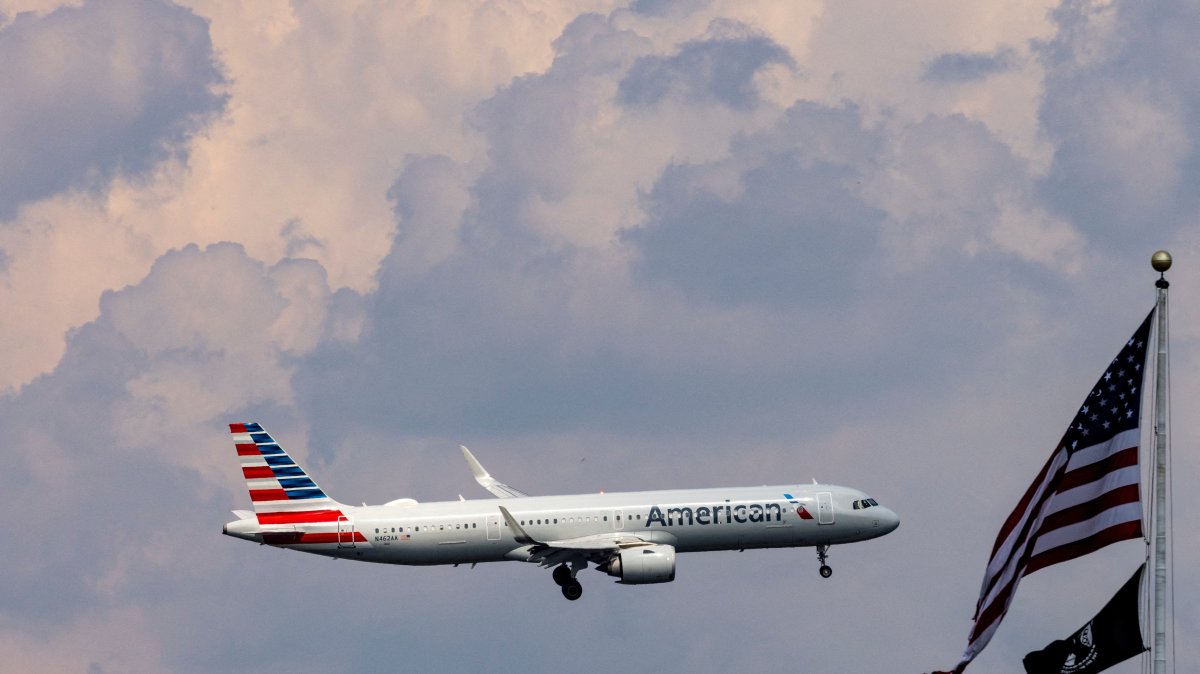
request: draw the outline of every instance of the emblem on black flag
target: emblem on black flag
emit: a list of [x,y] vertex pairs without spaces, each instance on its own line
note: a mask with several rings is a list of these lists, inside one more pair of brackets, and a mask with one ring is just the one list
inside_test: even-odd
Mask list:
[[1145,567],[1144,563],[1096,616],[1068,639],[1054,641],[1042,650],[1032,652],[1025,656],[1023,663],[1027,674],[1089,674],[1102,671],[1148,649],[1143,643],[1139,617],[1139,593],[1141,577]]

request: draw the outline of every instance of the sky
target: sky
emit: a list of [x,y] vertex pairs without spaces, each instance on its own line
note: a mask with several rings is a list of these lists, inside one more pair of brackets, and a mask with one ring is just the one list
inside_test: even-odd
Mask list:
[[[0,0],[0,484],[7,499],[0,590],[0,652],[9,671],[144,672],[472,671],[547,672],[609,665],[666,672],[782,671],[917,672],[953,667],[963,649],[992,540],[1097,378],[1155,302],[1150,254],[1170,249],[1174,512],[1197,511],[1194,401],[1200,397],[1200,270],[1200,6],[1194,0],[819,2],[633,0],[367,3]],[[628,588],[588,570],[582,601],[565,603],[546,571],[518,563],[426,568],[357,564],[262,547],[221,536],[221,526],[249,504],[226,424],[258,420],[340,501],[483,499],[456,447],[466,443],[497,478],[531,494],[821,482],[859,487],[901,515],[900,529],[878,540],[830,549],[833,578],[822,580],[812,548],[682,555],[674,583]],[[1023,654],[1071,634],[1102,606],[1143,559],[1145,545],[1132,540],[1025,578],[1004,624],[968,672],[1018,672]],[[1173,540],[1176,658],[1185,672],[1200,659],[1200,543],[1182,515]],[[1137,659],[1110,671],[1140,672]]]

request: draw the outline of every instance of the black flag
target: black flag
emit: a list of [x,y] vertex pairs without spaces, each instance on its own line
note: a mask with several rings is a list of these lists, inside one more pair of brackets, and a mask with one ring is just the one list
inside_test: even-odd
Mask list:
[[1027,654],[1023,661],[1027,674],[1089,674],[1102,671],[1148,649],[1143,643],[1139,617],[1139,592],[1141,576],[1145,568],[1144,563],[1096,616],[1068,639],[1054,641],[1044,649]]

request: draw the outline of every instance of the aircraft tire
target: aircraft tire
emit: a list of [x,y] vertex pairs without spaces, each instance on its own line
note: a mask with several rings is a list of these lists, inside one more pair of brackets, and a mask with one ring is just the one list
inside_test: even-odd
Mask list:
[[572,575],[569,567],[564,564],[556,567],[553,572],[552,575],[554,582],[561,587],[564,586],[572,580]]
[[582,594],[582,586],[578,581],[572,580],[562,586],[562,593],[565,598],[571,601],[579,599]]
[[824,578],[829,578],[832,574],[832,568],[827,565],[822,565],[819,570],[820,575]]

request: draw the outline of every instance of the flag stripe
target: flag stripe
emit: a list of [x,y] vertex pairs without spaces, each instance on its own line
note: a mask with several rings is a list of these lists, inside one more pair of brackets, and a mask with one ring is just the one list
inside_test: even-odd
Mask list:
[[1017,567],[1024,556],[1028,539],[1039,523],[1043,507],[1048,499],[1052,498],[1054,491],[1054,485],[1060,477],[1068,461],[1068,454],[1065,448],[1060,446],[1052,457],[1051,464],[1055,469],[1039,485],[1037,501],[1023,511],[1022,527],[1013,540],[1002,548],[990,561],[986,571],[980,598],[976,608],[977,617],[984,606],[992,601],[992,596],[998,588],[1007,585],[1013,577],[1020,574]]
[[1134,446],[1111,454],[1106,458],[1079,469],[1071,470],[1064,475],[1056,490],[1060,494],[1076,487],[1093,482],[1116,469],[1137,465],[1138,459],[1138,447]]
[[[1139,503],[1140,491],[1139,485],[1133,484],[1119,487],[1105,493],[1100,496],[1072,507],[1061,510],[1045,518],[1039,530],[1039,543],[1049,532],[1091,519],[1105,510],[1121,505]],[[1140,507],[1138,507],[1138,515],[1140,521]]]
[[1140,430],[1136,427],[1115,434],[1109,441],[1099,441],[1089,446],[1073,450],[1068,465],[1068,471],[1072,471],[1105,459],[1111,452],[1114,447],[1121,448],[1135,447],[1139,445],[1141,438]]
[[[1029,556],[1035,556],[1052,549],[1090,536],[1096,532],[1124,522],[1133,521],[1141,522],[1140,502],[1134,501],[1103,510],[1092,517],[1082,521],[1064,526],[1055,530],[1039,534]],[[1031,573],[1026,571],[1024,575]]]
[[1124,486],[1140,484],[1141,475],[1139,466],[1135,465],[1114,471],[1091,483],[1057,495],[1046,511],[1047,516],[1101,496],[1110,491]]
[[1000,590],[992,600],[985,606],[976,619],[975,625],[970,638],[971,643],[976,641],[983,632],[993,624],[1007,609],[1011,592],[1017,579],[1012,577]]
[[1029,512],[1028,507],[1030,503],[1044,487],[1048,474],[1057,469],[1053,467],[1057,459],[1061,459],[1060,452],[1064,448],[1060,445],[1047,461],[1016,507],[1009,516],[1001,528],[996,540],[991,557],[995,558],[1001,547],[1013,530],[1017,527],[1019,523]]
[[1026,575],[1033,572],[1060,562],[1064,562],[1095,551],[1113,543],[1143,537],[1140,518],[1138,520],[1124,522],[1103,530],[1089,537],[1070,544],[1057,547],[1036,556],[1030,560]]

